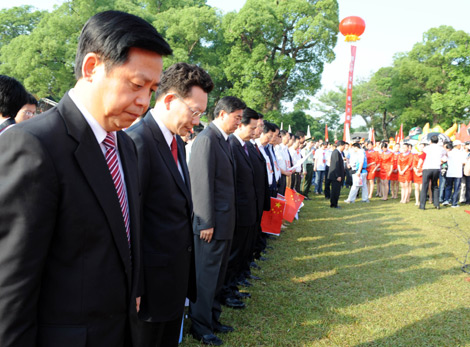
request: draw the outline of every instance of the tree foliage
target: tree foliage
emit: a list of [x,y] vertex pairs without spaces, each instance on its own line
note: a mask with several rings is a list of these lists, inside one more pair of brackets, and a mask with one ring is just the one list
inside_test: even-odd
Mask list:
[[338,0],[248,0],[239,13],[234,12],[224,15],[218,10],[207,5],[205,0],[66,0],[51,12],[35,12],[28,6],[1,11],[0,15],[4,26],[0,38],[0,73],[10,75],[21,81],[28,90],[41,97],[50,95],[58,99],[74,84],[74,58],[80,30],[88,18],[98,12],[111,9],[120,10],[138,15],[154,25],[169,42],[175,54],[165,60],[165,68],[176,61],[183,61],[199,65],[208,71],[216,84],[209,100],[209,111],[222,95],[235,95],[246,101],[249,106],[264,112],[280,109],[281,102],[297,101],[297,109],[301,109],[306,96],[312,96],[320,86],[323,64],[334,59],[333,51],[338,30]]
[[[444,128],[450,127],[454,122],[468,122],[470,118],[468,112],[470,105],[470,34],[461,31],[457,31],[448,26],[442,26],[438,28],[433,28],[424,33],[422,42],[417,43],[410,52],[397,54],[391,67],[384,67],[380,69],[368,80],[356,83],[353,89],[353,113],[355,117],[361,117],[367,126],[375,128],[379,137],[387,138],[396,132],[403,122],[405,133],[415,126],[423,126],[428,122],[435,125],[439,124]],[[345,90],[336,93],[335,98],[341,100],[345,99]],[[318,103],[324,107],[329,104],[321,97]],[[344,110],[344,106],[341,101],[336,103],[336,108]]]

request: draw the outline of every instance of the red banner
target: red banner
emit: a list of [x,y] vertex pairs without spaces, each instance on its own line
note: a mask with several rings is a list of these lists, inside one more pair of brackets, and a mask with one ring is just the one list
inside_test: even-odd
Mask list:
[[350,64],[348,81],[347,88],[346,103],[345,118],[344,127],[343,140],[349,142],[350,140],[350,133],[352,114],[352,98],[353,76],[354,68],[356,56],[356,46],[352,45],[351,48],[351,60]]
[[286,188],[285,195],[286,203],[284,213],[284,219],[289,222],[292,223],[304,199],[304,196],[289,188]]
[[263,233],[271,234],[276,235],[280,235],[283,217],[286,202],[280,199],[272,198],[271,196],[271,209],[268,211],[264,211],[261,222],[261,228]]
[[329,142],[328,129],[327,124],[325,124],[325,142]]

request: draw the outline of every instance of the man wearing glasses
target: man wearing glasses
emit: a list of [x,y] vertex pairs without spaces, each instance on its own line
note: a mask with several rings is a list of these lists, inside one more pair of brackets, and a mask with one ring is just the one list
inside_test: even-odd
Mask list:
[[196,301],[196,292],[192,218],[193,211],[190,180],[186,159],[184,144],[180,136],[188,134],[194,125],[198,125],[202,113],[206,110],[208,94],[213,88],[213,83],[209,75],[202,69],[197,66],[184,63],[177,63],[168,68],[162,75],[161,82],[156,94],[156,104],[140,122],[128,129],[127,134],[135,141],[139,159],[139,173],[141,185],[143,217],[142,239],[144,279],[144,287],[139,314],[139,346],[177,346],[186,296],[192,301]]

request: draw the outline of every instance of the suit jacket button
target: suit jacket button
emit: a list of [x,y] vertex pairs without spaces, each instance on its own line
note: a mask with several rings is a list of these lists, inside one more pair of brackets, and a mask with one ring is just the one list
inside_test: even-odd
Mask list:
[[192,252],[192,246],[189,246],[187,250],[189,251],[187,252]]

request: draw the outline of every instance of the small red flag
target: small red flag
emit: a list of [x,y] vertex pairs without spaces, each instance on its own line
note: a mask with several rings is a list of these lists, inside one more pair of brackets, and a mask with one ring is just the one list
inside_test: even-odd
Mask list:
[[286,203],[285,201],[271,197],[271,209],[268,211],[264,211],[261,222],[261,228],[263,233],[271,234],[279,236],[280,235],[284,210]]
[[465,210],[466,213],[470,214],[470,211],[469,210]]
[[304,199],[304,196],[298,193],[294,190],[290,188],[286,188],[285,194],[286,202],[286,207],[284,213],[284,219],[289,222],[292,223]]
[[326,123],[325,126],[325,142],[328,142],[329,141],[328,132],[328,127]]

